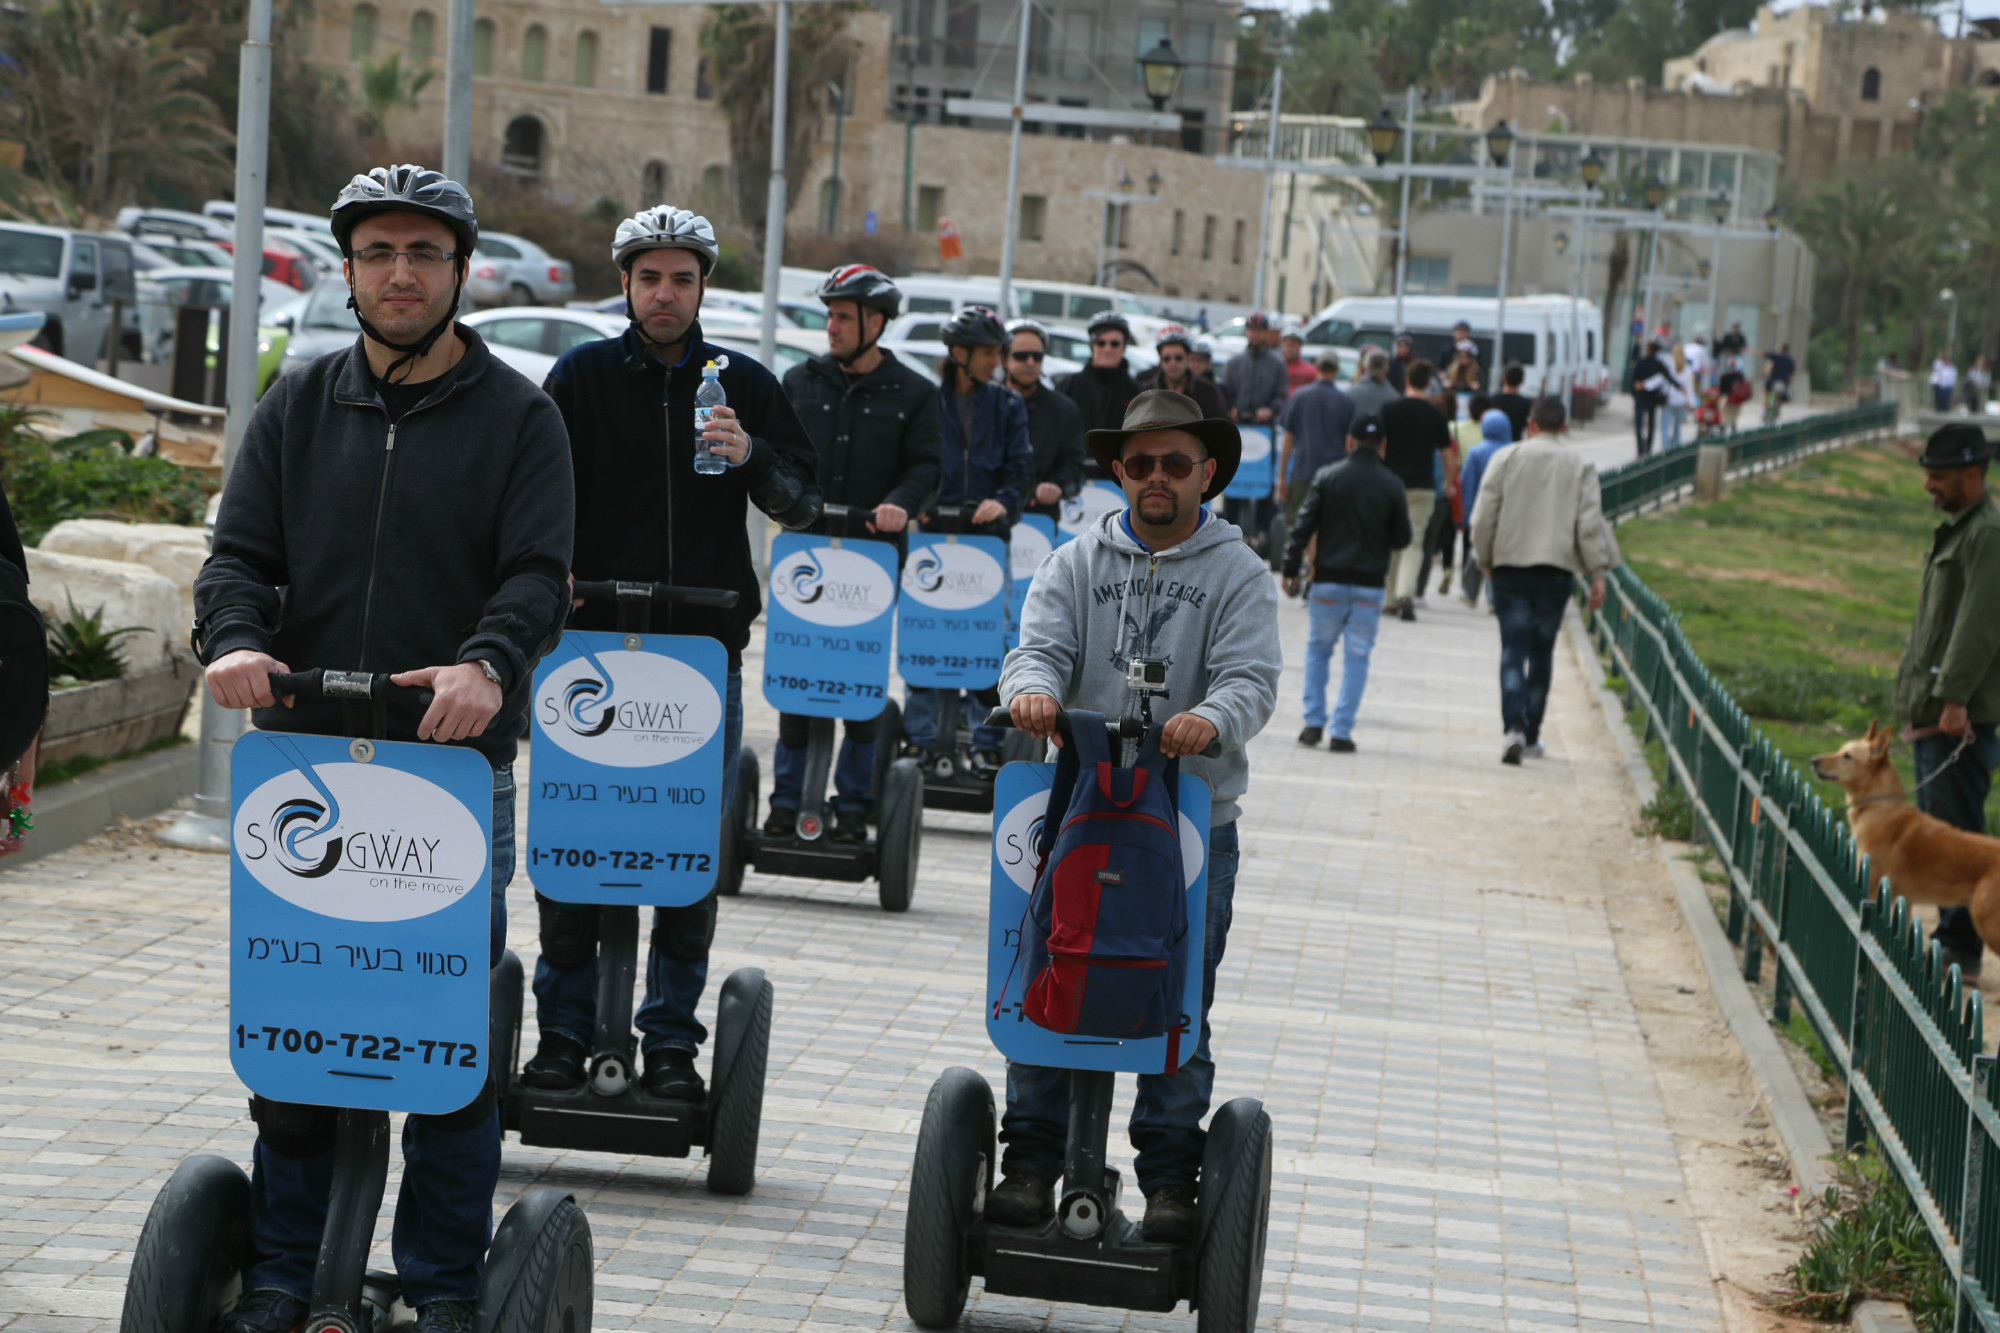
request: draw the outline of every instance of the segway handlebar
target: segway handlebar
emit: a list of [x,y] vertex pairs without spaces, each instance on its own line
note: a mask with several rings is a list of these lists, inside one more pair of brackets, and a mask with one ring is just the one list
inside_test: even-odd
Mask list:
[[396,685],[388,673],[357,672],[323,668],[313,668],[305,671],[269,674],[270,685],[275,697],[295,696],[307,700],[380,702],[386,699],[392,690],[405,690],[420,707],[428,708],[435,694],[429,687]]
[[[1146,729],[1138,719],[1127,717],[1116,720],[1106,719],[1107,739],[1114,748],[1121,740],[1143,740]],[[995,728],[1015,729],[1015,724],[1008,709],[1002,706],[991,709],[984,725]],[[1068,710],[1058,709],[1056,727],[1058,734],[1066,738],[1073,736],[1073,727]],[[1199,754],[1199,758],[1218,759],[1222,751],[1219,740],[1212,740]]]
[[657,603],[676,603],[721,609],[733,609],[739,601],[739,593],[733,590],[677,586],[660,583],[632,582],[620,580],[578,581],[574,585],[574,597],[585,600],[613,601],[623,597],[643,597]]

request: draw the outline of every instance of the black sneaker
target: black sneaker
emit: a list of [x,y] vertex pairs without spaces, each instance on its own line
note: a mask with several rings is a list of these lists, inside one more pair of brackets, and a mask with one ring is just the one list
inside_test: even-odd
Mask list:
[[1165,1185],[1147,1196],[1147,1206],[1142,1226],[1143,1239],[1150,1242],[1173,1244],[1187,1244],[1193,1240],[1196,1218],[1194,1191],[1191,1187],[1179,1185]]
[[419,1316],[414,1327],[416,1333],[473,1333],[477,1326],[477,1306],[475,1301],[458,1299],[441,1299],[427,1303],[420,1307]]
[[1035,1228],[1048,1220],[1054,1215],[1053,1183],[1026,1171],[1011,1171],[987,1196],[984,1213],[985,1220],[999,1225]]
[[1400,620],[1407,622],[1413,622],[1417,619],[1413,600],[1406,598],[1398,602],[1397,611]]
[[1349,738],[1334,737],[1329,742],[1329,751],[1337,753],[1354,753],[1357,749],[1355,743]]
[[832,844],[845,846],[860,846],[867,842],[867,820],[863,812],[835,808],[832,817],[832,827],[829,837]]
[[694,1053],[669,1048],[647,1052],[645,1058],[644,1086],[648,1094],[659,1099],[689,1102],[702,1102],[706,1095],[705,1085],[694,1064]]
[[568,1091],[580,1088],[585,1083],[588,1051],[584,1045],[559,1033],[545,1032],[541,1034],[537,1053],[524,1067],[520,1077],[523,1086],[548,1091]]
[[303,1324],[309,1312],[309,1303],[287,1292],[276,1289],[257,1289],[243,1295],[233,1310],[220,1325],[221,1333],[291,1333]]
[[774,838],[790,838],[795,836],[798,813],[796,809],[773,804],[763,828],[764,836]]
[[1316,747],[1320,742],[1323,735],[1323,728],[1318,726],[1305,726],[1299,734],[1298,743],[1303,746]]

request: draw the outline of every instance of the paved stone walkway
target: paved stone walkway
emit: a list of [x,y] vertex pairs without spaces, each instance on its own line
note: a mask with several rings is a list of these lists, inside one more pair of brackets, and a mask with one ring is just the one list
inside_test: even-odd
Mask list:
[[[1494,622],[1433,594],[1440,606],[1416,625],[1384,624],[1354,757],[1298,748],[1297,662],[1306,636],[1301,605],[1282,609],[1288,670],[1279,717],[1255,746],[1234,927],[1216,1005],[1217,1100],[1254,1094],[1269,1105],[1279,1137],[1262,1321],[1268,1329],[1714,1330],[1722,1320],[1596,882],[1561,830],[1602,814],[1622,774],[1566,649],[1560,653],[1547,760],[1515,771],[1498,765]],[[931,813],[914,909],[900,917],[878,911],[873,887],[752,877],[721,918],[715,972],[751,962],[770,971],[778,996],[759,1188],[738,1202],[706,1194],[699,1163],[546,1152],[507,1142],[502,1204],[531,1183],[562,1184],[586,1204],[598,1247],[597,1329],[909,1329],[899,1296],[901,1231],[917,1122],[929,1084],[947,1065],[969,1064],[1004,1086],[978,1014],[987,856],[983,818]],[[0,874],[0,1329],[114,1329],[132,1243],[156,1189],[177,1160],[199,1149],[247,1160],[252,1131],[224,1052],[227,911],[224,862],[118,834]],[[981,1297],[976,1285],[967,1328],[1193,1329],[1191,1315],[1140,1315]],[[532,962],[535,941],[526,878],[516,880],[511,944]],[[746,738],[768,758],[776,716],[755,699]]]

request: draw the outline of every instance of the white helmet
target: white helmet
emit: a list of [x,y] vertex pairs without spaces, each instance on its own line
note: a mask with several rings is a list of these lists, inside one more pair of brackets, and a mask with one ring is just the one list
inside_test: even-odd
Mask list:
[[633,258],[642,252],[663,248],[685,249],[697,255],[704,278],[711,272],[719,256],[719,248],[713,227],[706,218],[685,210],[661,205],[640,212],[620,223],[614,237],[613,260],[622,269],[628,268]]

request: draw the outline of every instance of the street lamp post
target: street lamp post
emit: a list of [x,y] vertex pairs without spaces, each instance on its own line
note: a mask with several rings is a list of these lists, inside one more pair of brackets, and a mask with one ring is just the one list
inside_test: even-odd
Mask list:
[[776,0],[774,22],[774,62],[771,146],[762,278],[763,300],[760,336],[760,360],[768,366],[773,361],[784,243],[787,196],[785,154],[788,107],[788,0]]
[[446,177],[464,183],[469,179],[469,149],[473,75],[472,52],[474,28],[474,0],[449,0],[447,19],[447,44],[442,169]]
[[833,140],[828,209],[825,230],[829,235],[838,232],[840,192],[840,160],[845,101],[843,88],[837,83],[828,83],[828,90],[834,101],[835,113],[835,126]]
[[1654,283],[1657,272],[1657,255],[1660,237],[1660,210],[1670,190],[1656,172],[1642,185],[1642,198],[1652,216],[1652,224],[1649,229],[1646,263],[1642,272],[1641,304],[1645,312],[1645,321],[1642,325],[1642,344],[1645,336],[1644,325],[1657,326],[1653,295]]
[[1009,161],[1004,209],[1003,235],[998,282],[999,313],[1003,319],[1011,316],[1011,287],[1015,255],[1018,207],[1018,191],[1025,97],[1025,84],[1029,53],[1033,0],[1021,0],[1014,86],[1010,117]]
[[1516,137],[1502,118],[1486,136],[1488,155],[1495,165],[1508,169],[1503,194],[1502,236],[1498,277],[1495,330],[1489,392],[1500,392],[1504,352],[1505,320],[1511,244],[1511,217],[1515,174],[1511,165],[1510,155]]
[[906,70],[905,96],[907,113],[906,122],[904,187],[903,196],[903,231],[905,247],[914,260],[913,221],[913,170],[914,136],[917,114],[914,80],[914,72],[917,58],[919,37],[913,33],[905,33],[901,38]]
[[1400,335],[1404,332],[1404,300],[1407,269],[1411,176],[1408,170],[1413,161],[1414,121],[1416,102],[1416,89],[1413,83],[1406,88],[1406,108],[1402,146],[1405,171],[1401,184],[1397,239],[1397,265],[1395,277],[1395,312],[1393,333]]
[[1940,291],[1940,298],[1946,301],[1949,306],[1946,346],[1946,355],[1956,364],[1955,336],[1958,299],[1954,290],[1948,287]]
[[1719,293],[1723,230],[1732,210],[1732,201],[1725,189],[1709,201],[1709,212],[1716,225],[1716,231],[1712,241],[1712,252],[1710,262],[1711,308],[1710,337],[1711,345],[1719,345],[1722,334],[1720,323],[1722,315]]
[[[1587,301],[1591,282],[1592,242],[1590,215],[1596,189],[1606,167],[1603,157],[1592,147],[1580,161],[1578,169],[1583,185],[1579,227],[1581,235],[1577,268],[1578,279],[1571,304],[1571,372],[1565,381],[1566,412],[1574,412],[1574,383],[1577,369],[1583,362],[1583,349],[1581,304]],[[1600,322],[1596,340],[1601,344],[1604,331]]]

